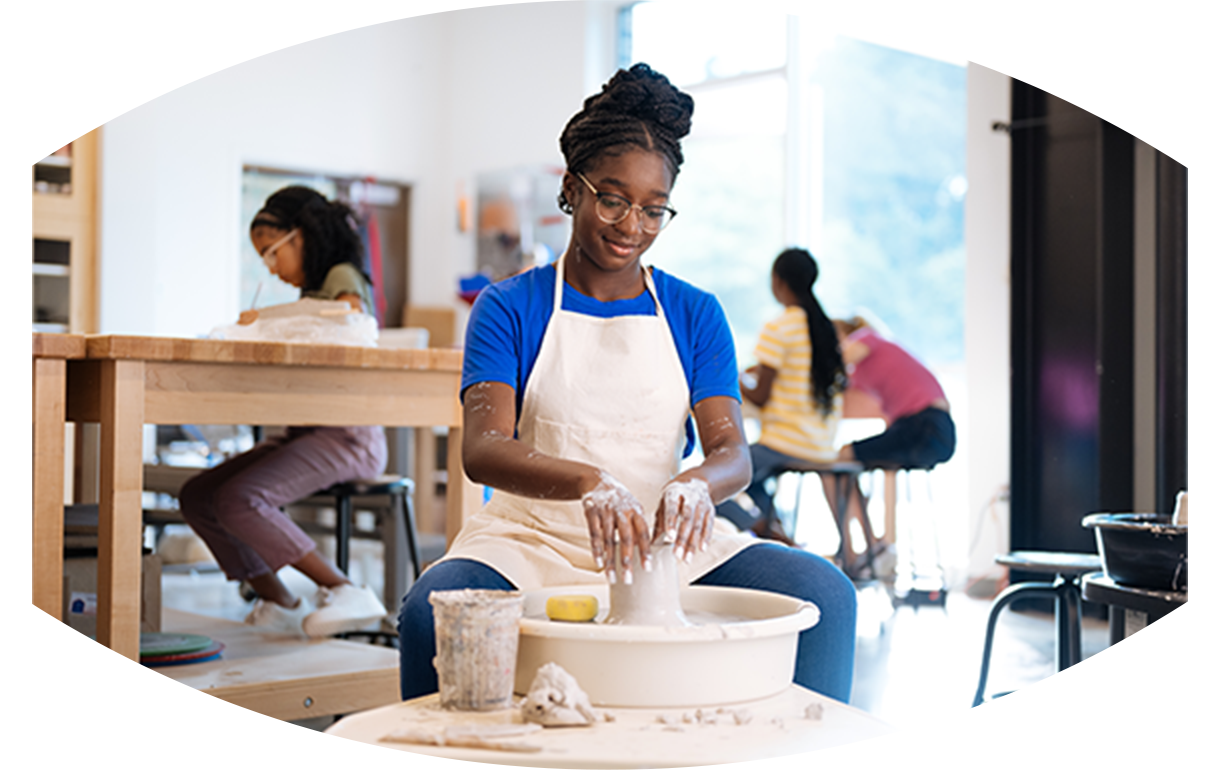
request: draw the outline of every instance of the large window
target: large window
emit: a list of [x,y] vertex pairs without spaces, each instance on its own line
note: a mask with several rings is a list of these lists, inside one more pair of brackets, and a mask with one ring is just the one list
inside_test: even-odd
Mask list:
[[[810,19],[749,8],[708,13],[685,3],[637,3],[623,11],[621,65],[643,60],[693,96],[696,105],[692,133],[684,143],[686,159],[671,200],[680,215],[649,252],[650,261],[718,295],[733,329],[740,366],[749,365],[761,326],[781,310],[770,294],[769,267],[780,250],[791,245],[809,248],[822,270],[815,291],[832,318],[863,314],[931,367],[945,387],[959,425],[965,420],[964,313],[965,67],[826,33]],[[964,463],[952,460],[935,473],[936,517],[958,518],[965,505]],[[828,517],[801,513],[797,540],[834,549],[838,540]],[[948,562],[964,551],[964,527],[941,527],[939,551]],[[880,421],[845,421],[839,442],[877,432]],[[818,491],[805,490],[800,507],[824,505]],[[794,490],[781,488],[777,504],[791,504]]]
[[815,291],[834,317],[867,311],[897,339],[933,366],[952,366],[963,359],[965,139],[965,67],[853,40],[812,34],[808,20],[753,9],[700,15],[684,3],[637,3],[626,12],[623,62],[646,61],[696,98],[694,129],[684,145],[687,160],[674,191],[673,205],[682,213],[649,254],[654,262],[718,294],[729,315],[744,365],[763,322],[777,311],[766,280],[773,257],[788,244],[810,248],[823,272]]

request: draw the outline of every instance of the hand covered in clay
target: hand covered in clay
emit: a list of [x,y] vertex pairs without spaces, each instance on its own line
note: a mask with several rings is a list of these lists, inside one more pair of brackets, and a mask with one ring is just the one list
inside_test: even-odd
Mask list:
[[673,480],[662,489],[659,507],[657,512],[654,538],[674,543],[674,555],[678,560],[689,563],[695,551],[705,551],[711,539],[714,522],[715,510],[707,483],[701,479],[695,478],[687,480]]
[[[607,473],[602,472],[597,486],[582,496],[581,501],[589,529],[593,557],[599,569],[605,569],[610,583],[614,584],[621,566],[624,583],[632,583],[631,558],[633,551],[638,551],[640,563],[647,569],[651,566],[650,560],[648,527],[641,504],[627,488]],[[615,565],[616,544],[620,563]]]

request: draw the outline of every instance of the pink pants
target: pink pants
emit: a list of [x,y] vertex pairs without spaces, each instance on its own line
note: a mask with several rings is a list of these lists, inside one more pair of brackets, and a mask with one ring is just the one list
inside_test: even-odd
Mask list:
[[187,523],[204,541],[229,579],[244,580],[273,572],[294,563],[316,549],[316,543],[279,508],[337,483],[376,476],[384,470],[387,458],[386,436],[382,427],[291,427],[286,436],[273,438],[188,480],[179,494],[180,509]]

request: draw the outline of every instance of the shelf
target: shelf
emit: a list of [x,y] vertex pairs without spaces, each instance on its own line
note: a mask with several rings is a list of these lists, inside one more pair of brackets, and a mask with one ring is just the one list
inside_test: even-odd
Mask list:
[[54,112],[58,115],[72,115],[72,103],[66,99],[56,99],[55,96],[34,96],[34,112]]
[[35,322],[33,325],[33,332],[44,333],[68,333],[68,325],[60,323],[41,323]]
[[[220,658],[187,665],[140,668],[138,687],[140,741],[295,719],[351,713],[399,702],[398,654],[394,649],[340,639],[312,639],[287,637],[218,617],[198,615],[166,607],[161,610],[161,631],[173,633],[199,633],[224,644]],[[92,693],[97,684],[95,667],[68,660],[63,665],[63,684]]]
[[42,166],[67,167],[72,167],[72,156],[61,156],[51,155],[37,162],[35,165]]
[[35,262],[33,265],[33,275],[38,276],[69,277],[71,268],[67,265],[57,264],[39,263]]

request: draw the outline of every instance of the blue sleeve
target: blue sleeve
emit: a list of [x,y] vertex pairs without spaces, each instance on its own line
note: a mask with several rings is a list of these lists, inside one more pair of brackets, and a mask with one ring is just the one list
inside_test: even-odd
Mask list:
[[[711,294],[656,269],[654,275],[658,294],[661,298],[690,390],[691,407],[707,398],[721,396],[741,401],[734,342],[727,319],[718,300]],[[696,440],[693,418],[687,418],[686,430],[687,439],[683,458],[692,453]]]
[[521,393],[519,381],[522,333],[520,316],[514,310],[508,294],[498,285],[492,285],[481,291],[473,304],[467,325],[464,348],[461,387],[463,399],[466,388],[474,384],[490,381],[504,383]]
[[552,296],[554,288],[554,271],[534,269],[491,285],[481,291],[473,304],[466,331],[461,388],[463,396],[467,388],[480,382],[501,382],[514,388],[518,418],[521,412],[526,385],[532,372],[552,310]]
[[658,293],[662,298],[690,389],[692,406],[708,397],[725,396],[741,401],[734,341],[725,313],[715,296],[658,270],[654,274],[656,278]]

